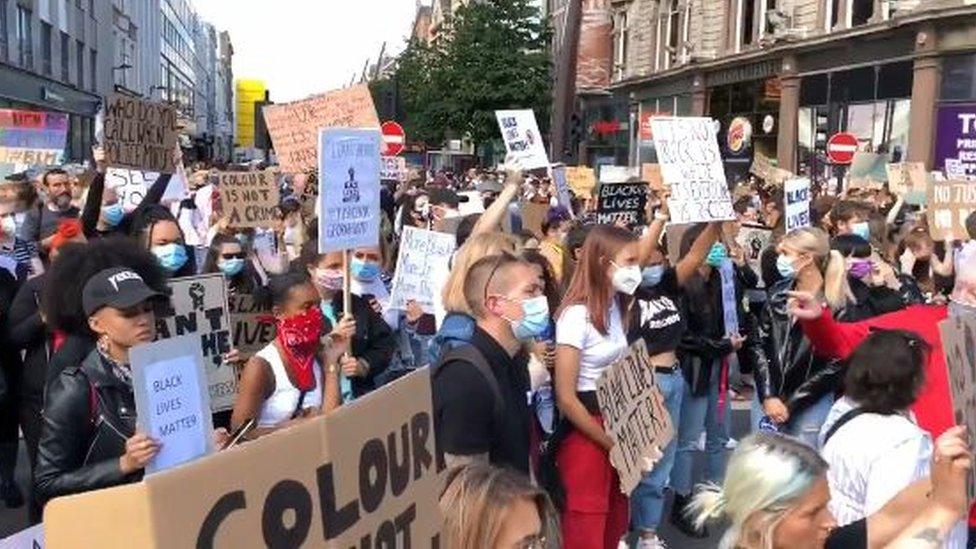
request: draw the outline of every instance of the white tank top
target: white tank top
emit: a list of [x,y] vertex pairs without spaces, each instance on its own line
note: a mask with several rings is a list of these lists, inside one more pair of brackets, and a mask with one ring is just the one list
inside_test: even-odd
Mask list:
[[[275,380],[275,389],[271,396],[266,399],[261,408],[258,420],[258,427],[274,427],[290,419],[297,406],[301,391],[294,386],[289,379],[279,352],[274,343],[270,343],[255,355],[267,361],[270,366]],[[322,404],[322,372],[319,364],[316,360],[313,367],[316,382],[315,388],[307,393],[302,403],[302,409],[320,408]]]

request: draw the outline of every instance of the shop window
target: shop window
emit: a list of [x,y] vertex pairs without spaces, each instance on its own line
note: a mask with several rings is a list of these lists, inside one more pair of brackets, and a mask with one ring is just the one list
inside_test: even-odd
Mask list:
[[[17,10],[17,35],[19,50],[19,61],[21,66],[29,70],[33,70],[33,55],[31,10],[18,5]],[[3,39],[6,39],[4,35]]]
[[941,99],[947,101],[976,101],[976,54],[950,56],[943,58],[942,71]]
[[804,77],[803,76],[800,92],[800,105],[806,106],[811,105],[826,105],[828,98],[828,78],[827,74],[818,74]]

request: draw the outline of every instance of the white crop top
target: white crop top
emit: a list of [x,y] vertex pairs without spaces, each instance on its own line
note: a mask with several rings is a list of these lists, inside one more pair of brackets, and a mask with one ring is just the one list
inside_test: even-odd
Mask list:
[[596,381],[611,363],[627,354],[628,346],[622,323],[622,317],[615,299],[608,313],[608,330],[605,336],[598,331],[591,322],[589,313],[584,305],[573,305],[566,308],[556,322],[556,343],[570,346],[580,350],[580,365],[577,384],[577,391],[596,391]]
[[[279,352],[274,343],[270,343],[255,355],[269,363],[275,379],[275,388],[273,393],[266,399],[261,408],[258,420],[258,427],[274,427],[290,419],[295,411],[301,391],[294,386],[289,379]],[[307,393],[302,404],[302,409],[319,408],[322,404],[322,374],[320,365],[317,360],[313,366],[316,383],[315,388]]]

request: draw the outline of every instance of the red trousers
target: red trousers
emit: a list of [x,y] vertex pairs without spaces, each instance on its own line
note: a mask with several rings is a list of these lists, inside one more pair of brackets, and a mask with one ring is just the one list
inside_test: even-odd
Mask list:
[[566,495],[566,508],[561,519],[563,549],[616,549],[620,540],[627,532],[629,520],[629,499],[621,493],[618,475],[610,463],[607,452],[580,432],[573,430],[562,443],[556,456],[557,464]]

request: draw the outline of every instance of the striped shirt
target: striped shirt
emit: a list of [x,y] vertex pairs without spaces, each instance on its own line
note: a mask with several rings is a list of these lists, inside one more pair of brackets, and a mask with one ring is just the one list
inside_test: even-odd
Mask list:
[[33,259],[39,256],[37,248],[35,244],[31,242],[27,242],[15,236],[14,242],[0,244],[0,256],[6,257],[13,260],[17,264],[18,278],[24,278],[29,277],[35,274],[32,262]]

